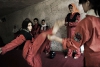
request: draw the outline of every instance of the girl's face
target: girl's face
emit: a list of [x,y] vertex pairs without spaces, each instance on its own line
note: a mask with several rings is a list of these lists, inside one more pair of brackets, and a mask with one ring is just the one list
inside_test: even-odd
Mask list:
[[32,23],[28,23],[28,27],[27,27],[30,32],[32,29]]
[[41,22],[43,26],[45,23],[44,21]]
[[38,23],[37,20],[34,20],[34,24],[37,24]]
[[70,6],[69,9],[72,14],[73,11],[73,6]]
[[90,2],[88,1],[84,3],[83,2],[82,6],[85,13],[90,9]]

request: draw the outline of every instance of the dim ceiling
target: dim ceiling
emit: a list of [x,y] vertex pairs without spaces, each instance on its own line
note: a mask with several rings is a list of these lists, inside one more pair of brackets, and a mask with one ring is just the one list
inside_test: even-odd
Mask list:
[[4,16],[13,12],[24,8],[29,6],[40,2],[44,0],[0,0],[0,17]]

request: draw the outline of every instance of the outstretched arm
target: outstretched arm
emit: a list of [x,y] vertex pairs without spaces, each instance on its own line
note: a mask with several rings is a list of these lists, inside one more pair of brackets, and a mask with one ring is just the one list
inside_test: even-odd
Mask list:
[[26,40],[24,36],[22,35],[21,35],[9,43],[5,45],[5,46],[0,48],[0,54],[4,54],[9,51],[20,45]]

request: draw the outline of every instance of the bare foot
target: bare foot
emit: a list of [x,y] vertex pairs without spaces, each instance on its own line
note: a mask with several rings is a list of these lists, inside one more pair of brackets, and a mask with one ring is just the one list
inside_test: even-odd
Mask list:
[[55,39],[55,35],[48,35],[47,38],[51,41],[53,41]]

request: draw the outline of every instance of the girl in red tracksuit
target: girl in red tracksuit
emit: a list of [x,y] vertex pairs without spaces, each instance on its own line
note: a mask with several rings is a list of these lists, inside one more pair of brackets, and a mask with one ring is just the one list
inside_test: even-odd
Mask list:
[[[80,46],[81,47],[82,44],[84,44],[84,55],[85,61],[84,59],[85,63],[85,67],[100,67],[100,59],[99,61],[100,57],[100,1],[98,0],[79,0],[79,3],[83,5],[82,6],[84,10],[84,12],[85,12],[87,13],[85,18],[79,22],[79,23],[76,28],[75,32],[75,36],[74,34],[73,38],[64,38],[64,39],[57,37],[54,35],[50,35],[47,37],[51,40],[55,40],[61,43],[63,44],[61,45],[65,48],[64,49],[68,47],[73,50],[77,50]],[[55,34],[59,28],[60,27],[63,25],[64,25],[64,21],[58,21],[60,22],[55,23],[52,33]]]
[[[22,26],[22,30],[20,32],[19,36],[15,39],[11,41],[11,42],[7,44],[3,47],[0,47],[0,54],[4,54],[9,51],[17,47],[18,46],[19,46],[23,43],[25,42],[23,49],[23,56],[24,58],[28,63],[31,67],[42,67],[42,64],[40,56],[42,52],[45,48],[46,45],[49,45],[48,42],[49,44],[49,40],[47,39],[46,38],[46,34],[50,32],[46,32],[44,36],[44,33],[39,35],[38,38],[34,39],[31,34],[30,32],[32,29],[32,21],[31,23],[30,19],[27,18],[23,21]],[[45,44],[44,42],[45,40]]]
[[[80,15],[79,11],[74,3],[72,3],[68,5],[68,7],[70,11],[70,13],[68,13],[65,19],[65,24],[67,31],[67,38],[72,38],[74,36],[76,27],[80,20]],[[75,59],[79,57],[79,52],[81,55],[80,51],[80,47],[77,51],[73,51],[69,48],[66,48],[64,51],[65,58],[67,58],[67,56],[71,56],[69,57],[73,56],[74,58]],[[76,53],[75,55],[73,54]],[[78,53],[78,54],[77,55],[77,53]]]

